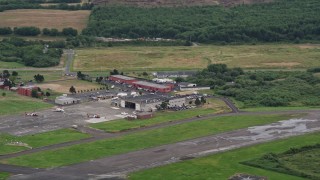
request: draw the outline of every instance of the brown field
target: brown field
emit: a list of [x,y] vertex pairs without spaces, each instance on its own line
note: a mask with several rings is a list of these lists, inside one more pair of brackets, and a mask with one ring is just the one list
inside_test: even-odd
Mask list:
[[43,90],[50,89],[56,92],[63,93],[69,93],[69,90],[71,86],[74,86],[76,90],[76,91],[83,90],[88,90],[102,87],[102,86],[98,84],[85,81],[79,80],[73,79],[75,80],[70,80],[54,82],[41,84],[37,85]]
[[29,26],[33,26],[41,28],[56,28],[60,30],[67,27],[71,27],[76,29],[80,31],[86,27],[87,22],[90,12],[86,10],[74,11],[54,10],[32,9],[24,9],[20,10],[13,10],[5,11],[0,13],[0,27],[16,27]]

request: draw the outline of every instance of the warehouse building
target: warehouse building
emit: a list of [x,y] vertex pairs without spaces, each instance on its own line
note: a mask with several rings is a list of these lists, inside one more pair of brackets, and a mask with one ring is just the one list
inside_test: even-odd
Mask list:
[[144,81],[135,81],[137,82],[133,82],[133,86],[139,89],[140,88],[145,89],[150,91],[166,93],[171,92],[173,87],[169,85],[158,84]]
[[180,106],[184,106],[186,103],[186,99],[183,97],[172,97],[156,95],[143,95],[145,96],[127,97],[119,100],[120,107],[135,109],[136,111],[147,112],[152,112],[157,110],[157,106],[158,108],[162,103],[163,102],[168,102],[169,105],[167,106],[171,107]]
[[139,80],[136,79],[131,77],[120,75],[112,75],[108,78],[111,82],[112,81],[120,83],[123,83],[132,85],[134,81],[135,82]]
[[55,102],[56,104],[61,105],[68,105],[73,104],[80,103],[80,99],[78,99],[66,96],[58,96],[60,97],[56,97]]
[[[18,88],[17,92],[18,94],[31,97],[32,95],[32,90],[38,90],[38,87],[34,86],[22,86]],[[39,93],[38,95],[40,95]]]

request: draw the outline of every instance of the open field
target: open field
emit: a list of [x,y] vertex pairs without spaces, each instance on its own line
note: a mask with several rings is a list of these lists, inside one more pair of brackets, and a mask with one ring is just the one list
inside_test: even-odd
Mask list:
[[60,71],[47,71],[43,70],[39,71],[23,70],[16,70],[18,73],[18,78],[20,78],[16,80],[17,82],[22,81],[27,82],[25,81],[33,80],[34,82],[34,75],[39,74],[43,75],[45,80],[44,81],[44,82],[49,81],[61,80],[67,78],[64,76],[64,72]]
[[13,62],[6,62],[0,61],[0,68],[3,69],[13,69],[26,67],[24,65],[19,63]]
[[216,99],[207,99],[207,101],[211,103],[210,104],[206,104],[202,107],[201,108],[193,109],[182,111],[174,112],[170,111],[166,112],[157,112],[153,118],[142,120],[127,120],[125,119],[100,123],[89,125],[94,128],[100,129],[107,132],[117,132],[132,129],[148,126],[150,126],[165,122],[172,121],[180,120],[194,117],[198,115],[212,114],[217,113],[227,112],[231,110],[220,100]]
[[320,171],[319,167],[320,157],[320,143],[315,145],[307,146],[300,148],[291,149],[283,153],[278,154],[270,153],[266,154],[259,158],[243,162],[243,164],[251,166],[269,170],[287,174],[295,175],[301,177],[305,177],[311,179],[316,179],[314,180],[320,179]]
[[[14,136],[2,134],[0,134],[0,155],[3,154],[8,154],[28,149],[33,148],[41,147],[50,145],[55,144],[82,139],[90,137],[88,134],[84,134],[74,130],[70,129],[60,129],[62,130],[51,131],[49,132],[32,135],[20,136]],[[14,142],[19,142],[19,144],[15,144]]]
[[61,30],[64,28],[69,27],[75,28],[79,31],[86,27],[86,25],[90,11],[85,10],[75,11],[53,10],[31,9],[24,9],[20,10],[11,10],[5,11],[0,13],[0,23],[1,27],[10,27],[33,26],[41,28],[39,29],[46,28],[55,28]]
[[76,91],[83,90],[89,90],[98,88],[102,87],[102,86],[96,83],[93,83],[86,81],[74,79],[69,80],[47,83],[39,84],[38,86],[42,89],[44,90],[49,88],[50,89],[56,92],[63,93],[69,93],[69,90],[71,86],[74,86],[76,90]]
[[220,46],[208,45],[193,47],[118,47],[94,49],[80,49],[76,51],[77,54],[74,63],[73,69],[76,71],[93,71],[110,70],[115,68],[124,71],[141,71],[164,70],[202,69],[212,63],[223,63],[228,65],[228,67],[241,67],[247,69],[285,69],[306,68],[320,66],[320,45],[293,45],[272,44],[268,45],[251,45],[229,46]]
[[[22,96],[19,95],[13,92],[0,90],[0,95],[1,93],[0,100],[0,115],[18,114],[19,113],[29,111],[33,111],[52,107],[52,105],[47,103],[45,103],[38,99]],[[2,96],[3,91],[4,92],[6,93],[6,96]]]
[[219,133],[252,126],[266,124],[296,117],[301,117],[301,114],[287,115],[259,115],[251,116],[219,117],[201,121],[196,121],[192,122],[168,127],[159,129],[130,134],[115,138],[105,140],[101,140],[90,143],[86,143],[82,144],[54,150],[45,151],[28,155],[2,160],[1,163],[5,163],[33,167],[54,167],[67,165],[114,155],[128,152],[176,142],[203,136],[216,134]]
[[130,174],[129,179],[135,180],[142,179],[148,179],[148,177],[152,177],[152,179],[209,179],[213,177],[216,179],[227,179],[231,176],[237,173],[247,173],[262,176],[267,176],[271,180],[303,180],[304,178],[283,174],[275,172],[252,167],[240,164],[240,162],[255,158],[261,157],[263,155],[268,152],[280,153],[290,149],[292,147],[300,147],[320,143],[320,133],[312,133],[314,134],[309,134],[276,141],[271,142],[244,148],[238,149],[201,158],[181,162],[169,165],[151,169]]

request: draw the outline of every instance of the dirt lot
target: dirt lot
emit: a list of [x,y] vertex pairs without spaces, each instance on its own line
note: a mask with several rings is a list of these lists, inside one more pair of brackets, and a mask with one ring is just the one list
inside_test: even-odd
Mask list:
[[20,10],[13,10],[5,11],[0,13],[0,27],[10,27],[33,26],[41,28],[39,29],[46,28],[56,28],[60,30],[67,27],[72,27],[79,30],[79,31],[86,27],[86,25],[90,11],[83,10],[77,11],[52,10],[31,9],[24,9]]
[[50,89],[57,92],[64,93],[69,93],[69,90],[71,86],[74,86],[76,90],[76,91],[85,90],[89,90],[98,88],[103,87],[98,84],[85,81],[78,80],[76,79],[72,79],[74,80],[69,80],[53,82],[49,83],[40,84],[38,85],[41,89],[45,90],[46,89]]

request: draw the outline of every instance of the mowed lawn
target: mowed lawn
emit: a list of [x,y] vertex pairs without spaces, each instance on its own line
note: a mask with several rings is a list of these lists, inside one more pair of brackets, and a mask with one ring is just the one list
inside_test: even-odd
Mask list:
[[252,126],[266,124],[292,118],[302,117],[302,114],[295,114],[291,115],[285,114],[287,115],[259,115],[249,116],[249,115],[229,117],[219,117],[206,120],[198,121],[152,130],[129,134],[120,137],[114,138],[76,145],[68,147],[31,154],[9,159],[5,159],[0,161],[2,163],[12,164],[32,167],[45,168],[69,165],[77,163],[114,155],[143,149],[177,142],[198,137],[215,134]]
[[166,122],[181,120],[188,118],[192,118],[197,116],[198,115],[203,115],[219,113],[225,112],[229,112],[230,110],[223,101],[222,101],[218,99],[207,99],[208,103],[199,108],[181,111],[173,111],[157,112],[153,118],[141,120],[137,119],[138,120],[128,120],[124,119],[118,120],[99,123],[89,125],[93,128],[99,129],[108,132],[117,132],[132,129],[143,127],[150,126]]
[[52,82],[40,84],[38,84],[39,87],[44,90],[49,88],[50,89],[56,92],[63,93],[69,93],[69,90],[71,86],[74,86],[76,90],[76,91],[85,90],[97,89],[98,88],[103,87],[103,86],[96,83],[94,83],[86,81],[74,79],[70,80],[68,80],[62,81]]
[[[18,114],[23,112],[32,111],[53,107],[53,105],[43,102],[41,100],[24,96],[19,95],[14,92],[0,90],[0,116],[3,115]],[[6,93],[5,97],[1,94]]]
[[[14,136],[6,134],[0,134],[0,155],[13,153],[15,152],[22,151],[27,149],[41,147],[65,142],[72,141],[80,139],[88,138],[91,136],[90,135],[82,133],[79,132],[71,129],[60,129],[62,130],[58,130],[42,133],[32,135],[20,136]],[[19,142],[19,144],[13,143],[15,142]]]
[[76,71],[93,71],[110,70],[115,68],[124,71],[140,71],[163,70],[178,70],[201,69],[212,63],[222,63],[226,64],[230,67],[240,67],[248,69],[283,69],[306,68],[320,66],[320,45],[293,45],[271,44],[269,45],[246,45],[222,46],[206,45],[194,47],[184,47],[180,46],[168,47],[134,47],[130,46],[124,47],[100,48],[94,49],[90,48],[86,49],[78,49],[73,68]]
[[0,27],[16,27],[29,26],[33,26],[37,27],[41,29],[46,28],[55,28],[61,30],[67,27],[71,27],[76,29],[80,31],[85,28],[89,17],[90,11],[85,10],[73,11],[57,10],[35,9],[23,9],[19,10],[11,10],[0,12]]
[[167,179],[183,180],[186,179],[204,179],[225,180],[237,173],[245,173],[267,177],[271,180],[303,180],[304,178],[289,175],[252,167],[240,164],[240,162],[246,161],[254,158],[258,158],[267,153],[271,152],[276,153],[280,153],[288,150],[292,147],[300,147],[320,143],[320,133],[312,133],[314,134],[309,134],[271,142],[244,148],[238,149],[201,158],[181,162],[165,166],[155,168],[138,172],[132,173],[129,175],[129,179],[133,180],[148,179],[158,180]]

